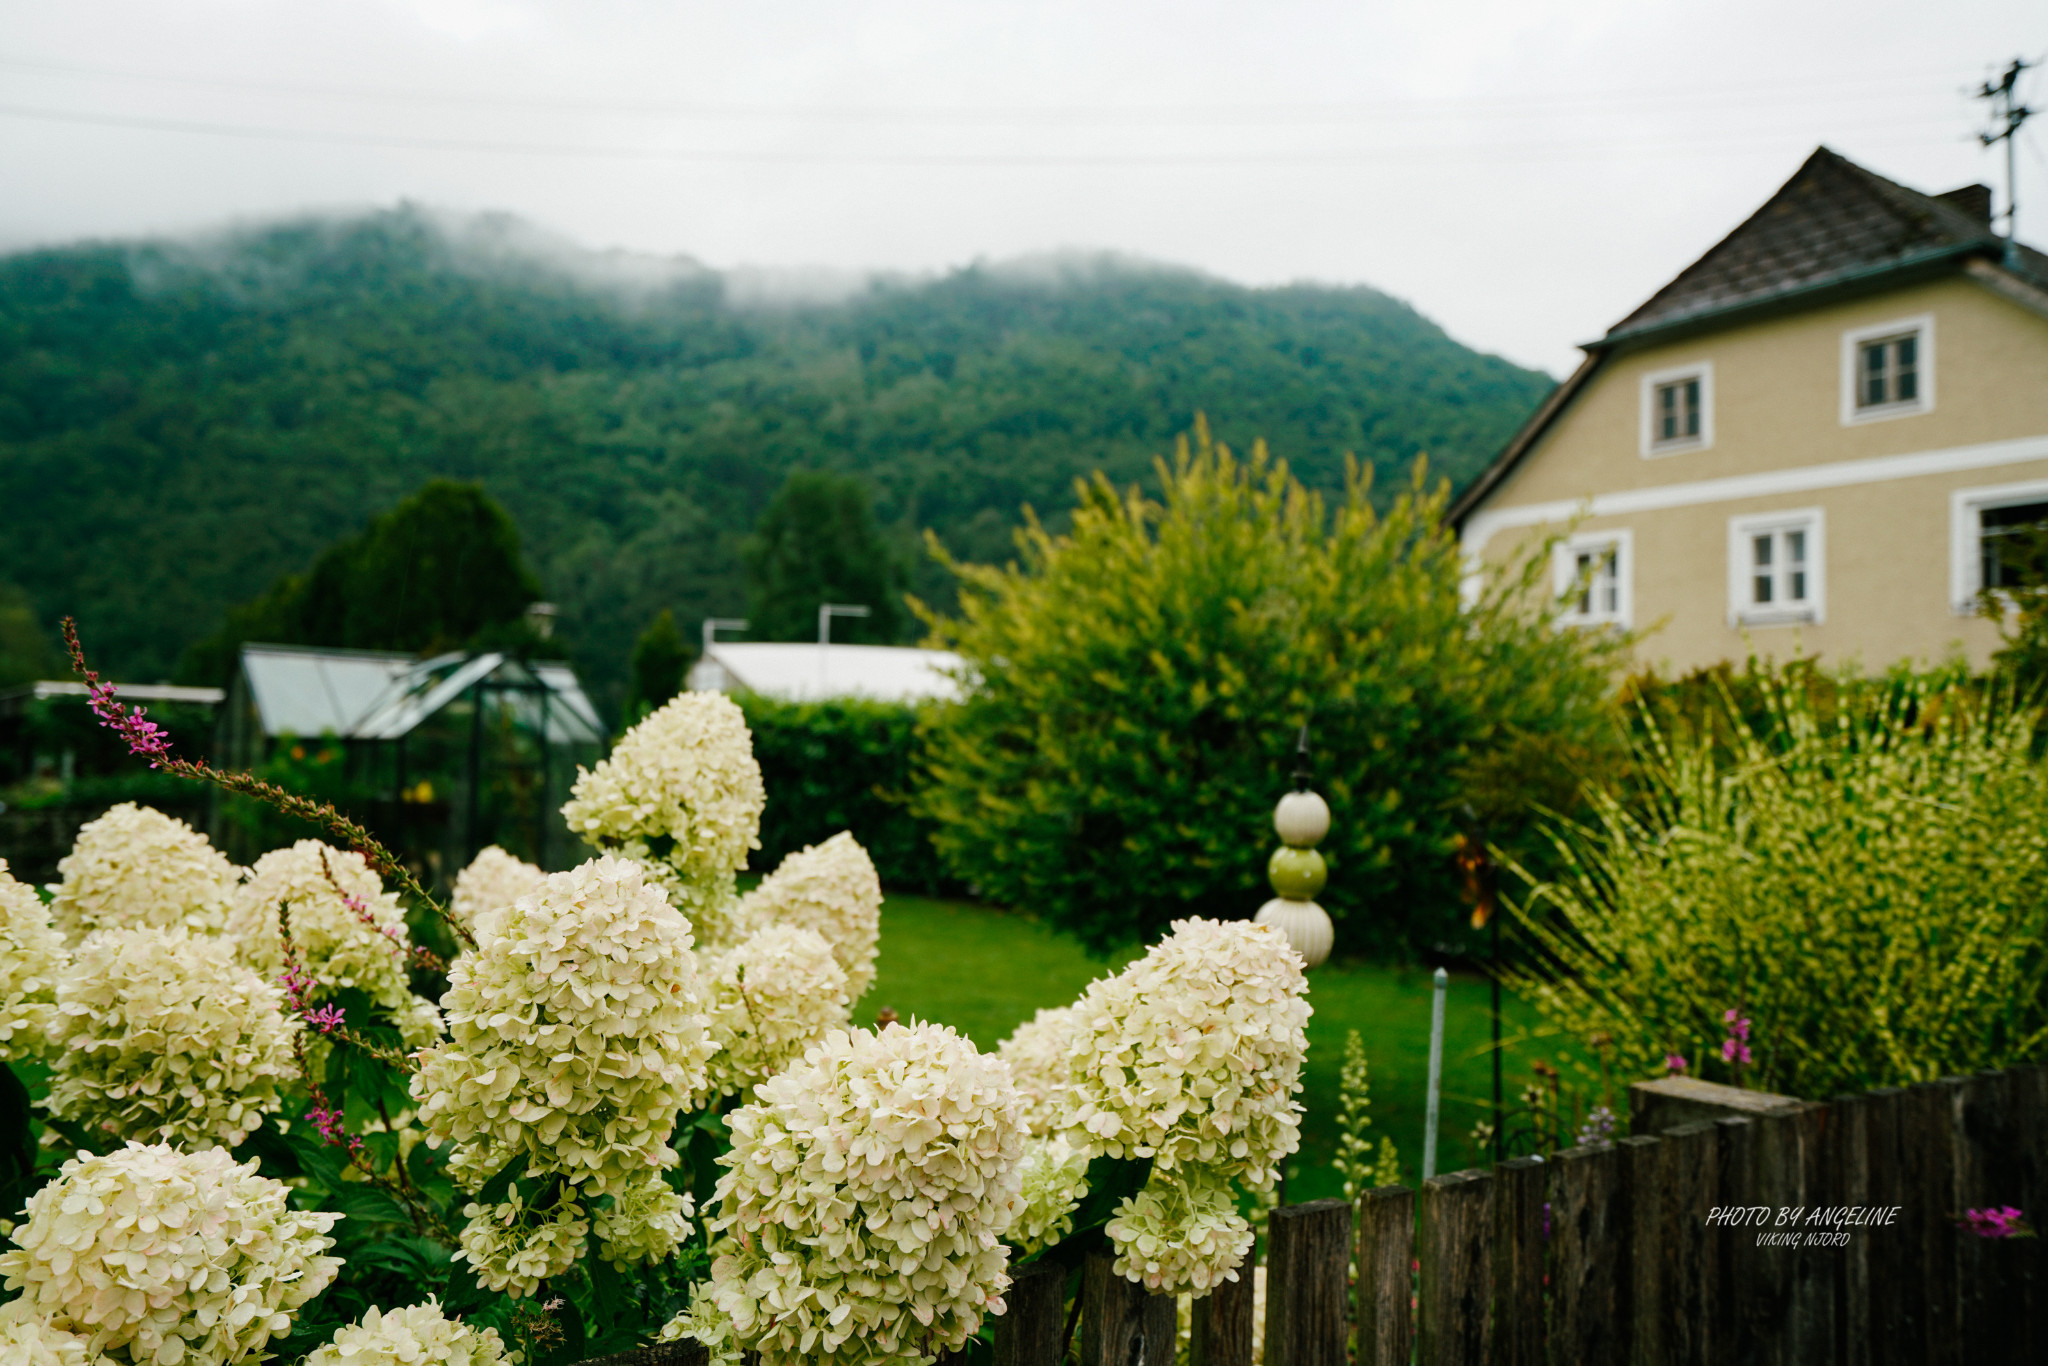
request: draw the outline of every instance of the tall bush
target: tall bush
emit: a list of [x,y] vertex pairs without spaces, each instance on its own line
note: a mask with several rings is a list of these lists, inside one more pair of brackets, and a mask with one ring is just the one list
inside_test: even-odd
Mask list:
[[896,892],[937,892],[950,886],[932,841],[933,823],[912,812],[909,796],[916,775],[917,733],[914,707],[858,697],[796,704],[750,694],[739,698],[767,790],[773,794],[761,819],[761,849],[750,861],[758,869],[774,868],[783,858],[845,830],[859,831],[885,887]]
[[[1542,955],[1515,984],[1555,1025],[1581,1042],[1604,1034],[1601,1050],[1627,1074],[1660,1073],[1674,1056],[1694,1073],[1809,1097],[1999,1066],[2040,1055],[2048,1030],[2048,774],[2032,753],[2037,714],[1974,686],[1903,680],[1825,695],[1791,666],[1752,665],[1746,695],[1727,688],[1706,724],[1650,718],[1639,731],[1632,788],[1592,793],[1592,816],[1554,830],[1562,875],[1535,883],[1516,911]],[[1747,1039],[1732,1038],[1728,1012],[1751,1023]]]
[[1422,467],[1380,516],[1356,467],[1334,507],[1308,491],[1260,446],[1242,463],[1199,427],[1158,470],[1164,500],[1116,492],[1103,477],[1081,485],[1070,533],[1055,536],[1034,519],[1018,536],[1019,560],[1006,567],[953,565],[962,591],[957,619],[929,618],[935,637],[967,660],[966,698],[925,713],[926,775],[913,805],[932,821],[948,868],[990,899],[1041,913],[1098,949],[1151,937],[1176,917],[1244,918],[1264,899],[1272,804],[1288,785],[1298,727],[1310,725],[1317,784],[1337,814],[1325,851],[1333,870],[1324,899],[1346,948],[1392,951],[1458,934],[1449,852],[1469,794],[1481,789],[1492,837],[1515,844],[1532,790],[1564,762],[1596,753],[1610,730],[1602,705],[1617,637],[1551,630],[1533,597],[1541,568],[1533,556],[1479,585],[1475,601],[1461,602],[1462,555],[1441,518],[1447,489],[1427,484]]

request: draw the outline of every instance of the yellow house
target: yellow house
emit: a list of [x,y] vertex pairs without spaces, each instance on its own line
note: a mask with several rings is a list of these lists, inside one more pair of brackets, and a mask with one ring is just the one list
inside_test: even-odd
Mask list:
[[1746,654],[1800,652],[1872,668],[1961,651],[1980,665],[2000,643],[1997,625],[1975,613],[1981,590],[2001,581],[2000,536],[2048,520],[2048,256],[1993,235],[1990,190],[1976,185],[1932,197],[1892,183],[1821,147],[1759,211],[1604,336],[1449,512],[1469,560],[1498,561],[1537,540],[1560,536],[1550,568],[1568,622],[1649,630],[1639,657],[1681,671]]

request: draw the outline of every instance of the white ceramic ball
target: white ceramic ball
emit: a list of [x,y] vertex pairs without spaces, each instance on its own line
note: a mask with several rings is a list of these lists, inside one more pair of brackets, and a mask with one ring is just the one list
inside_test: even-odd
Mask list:
[[1330,829],[1331,815],[1327,804],[1320,795],[1312,791],[1287,793],[1278,803],[1274,816],[1274,826],[1283,843],[1298,848],[1312,847],[1322,840]]
[[1298,901],[1275,898],[1267,902],[1255,916],[1256,923],[1271,925],[1280,930],[1303,960],[1304,969],[1312,969],[1327,959],[1334,944],[1334,927],[1327,913],[1314,901]]

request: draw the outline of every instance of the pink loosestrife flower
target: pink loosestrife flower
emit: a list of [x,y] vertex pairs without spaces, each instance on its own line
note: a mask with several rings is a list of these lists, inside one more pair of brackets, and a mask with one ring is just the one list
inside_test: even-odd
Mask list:
[[1725,1061],[1747,1065],[1752,1062],[1752,1054],[1748,1041],[1751,1031],[1751,1022],[1748,1018],[1741,1016],[1738,1009],[1731,1008],[1724,1012],[1724,1022],[1727,1026],[1728,1036],[1721,1045],[1721,1055]]
[[1670,1053],[1665,1057],[1664,1064],[1668,1072],[1674,1074],[1684,1073],[1688,1067],[1687,1059],[1682,1055],[1675,1053]]
[[1965,1210],[1961,1223],[1966,1231],[1980,1238],[2001,1239],[2033,1236],[2033,1229],[2025,1222],[2023,1211],[2016,1207],[2007,1206],[1990,1208]]

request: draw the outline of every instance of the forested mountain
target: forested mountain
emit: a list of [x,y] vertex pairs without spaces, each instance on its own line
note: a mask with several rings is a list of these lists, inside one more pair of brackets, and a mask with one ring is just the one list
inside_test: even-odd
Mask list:
[[[1336,488],[1349,451],[1396,483],[1420,451],[1455,480],[1474,473],[1550,386],[1548,377],[1466,349],[1403,303],[1365,288],[1244,288],[1183,270],[1079,257],[967,269],[931,280],[871,282],[835,302],[774,301],[693,264],[539,252],[502,219],[456,223],[405,208],[346,219],[311,219],[194,242],[83,245],[0,257],[0,582],[22,587],[45,623],[75,612],[104,667],[131,680],[170,676],[186,645],[217,628],[224,613],[437,475],[479,481],[512,512],[574,656],[605,698],[622,685],[633,636],[665,605],[684,623],[742,607],[738,544],[791,468],[856,471],[873,484],[877,513],[910,558],[925,527],[967,558],[1001,558],[1024,502],[1053,518],[1069,504],[1073,479],[1099,468],[1121,483],[1141,479],[1198,410],[1234,445],[1262,435],[1312,485]],[[925,563],[911,567],[913,588],[937,586]]]

